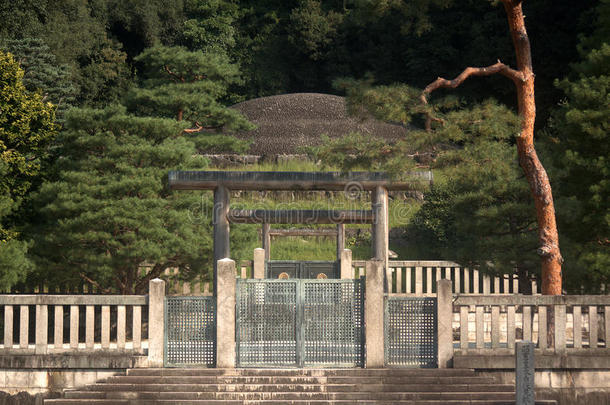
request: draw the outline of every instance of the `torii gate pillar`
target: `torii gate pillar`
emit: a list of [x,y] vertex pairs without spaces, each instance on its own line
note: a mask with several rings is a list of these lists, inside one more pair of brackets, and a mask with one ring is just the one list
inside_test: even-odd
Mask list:
[[392,276],[388,261],[389,251],[389,227],[388,192],[387,188],[378,185],[371,193],[372,209],[374,216],[374,220],[372,226],[372,255],[374,260],[379,260],[383,262],[385,271],[384,284],[384,293],[390,292]]
[[213,227],[214,270],[214,295],[216,295],[218,290],[217,264],[220,259],[230,258],[230,228],[228,218],[229,207],[230,203],[229,198],[230,198],[229,191],[225,186],[220,185],[214,189]]

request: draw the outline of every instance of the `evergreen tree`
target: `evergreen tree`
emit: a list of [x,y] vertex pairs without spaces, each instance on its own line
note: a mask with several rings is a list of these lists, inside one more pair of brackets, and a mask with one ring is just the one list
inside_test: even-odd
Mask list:
[[430,192],[425,194],[424,204],[415,216],[408,232],[409,242],[419,246],[420,253],[425,258],[440,257],[457,261],[465,266],[476,267],[492,275],[518,273],[522,286],[529,287],[532,276],[539,276],[539,262],[536,252],[536,218],[527,183],[517,165],[517,155],[510,141],[519,127],[519,120],[510,110],[489,101],[481,105],[452,112],[446,115],[446,125],[437,135],[448,147],[450,141],[454,146],[439,153],[432,166],[437,169],[436,181]]
[[30,261],[26,258],[27,244],[21,240],[17,227],[22,222],[18,217],[17,212],[40,174],[42,163],[48,153],[48,145],[55,136],[57,129],[54,119],[54,107],[49,103],[44,101],[41,94],[28,92],[23,83],[24,72],[10,54],[0,51],[0,288],[5,289],[22,279],[32,268]]
[[51,53],[50,48],[45,44],[43,40],[36,38],[26,38],[21,40],[14,40],[8,41],[6,47],[15,57],[24,71],[24,75],[23,82],[27,90],[32,92],[41,91],[44,99],[55,105],[57,109],[56,116],[61,117],[65,111],[74,103],[77,90],[70,80],[71,76],[69,65],[63,64],[59,64],[56,59],[55,55]]
[[[137,117],[130,115],[121,106],[101,110],[75,109],[68,112],[64,129],[58,139],[61,149],[61,157],[57,162],[58,178],[43,185],[37,196],[37,201],[45,221],[41,229],[31,233],[37,235],[36,252],[39,263],[38,277],[51,284],[72,285],[88,280],[103,291],[114,290],[124,294],[145,292],[150,279],[159,276],[167,267],[179,268],[184,277],[204,273],[211,254],[210,215],[195,218],[192,211],[202,205],[206,209],[209,199],[198,193],[171,194],[166,185],[168,170],[205,168],[205,160],[195,156],[194,144],[184,136],[185,123],[163,118]],[[144,265],[151,269],[147,274],[143,270]]]
[[236,25],[241,12],[239,6],[235,0],[187,0],[185,3],[185,13],[187,17],[182,33],[182,41],[190,50],[198,50],[209,53],[233,55],[236,43],[237,29]]
[[127,96],[127,104],[130,110],[140,115],[165,117],[188,122],[192,127],[186,131],[192,134],[198,150],[207,152],[216,151],[244,151],[248,144],[229,136],[217,135],[222,130],[252,129],[252,125],[237,111],[226,108],[222,103],[222,98],[230,98],[229,86],[241,82],[239,67],[229,62],[227,55],[210,53],[205,54],[198,51],[192,52],[180,47],[166,47],[159,46],[148,49],[135,59],[143,65],[142,73],[143,79],[141,87],[135,88]]
[[519,118],[507,108],[490,100],[467,109],[459,99],[452,97],[436,100],[434,108],[443,124],[436,126],[430,131],[421,130],[426,109],[419,101],[420,91],[404,85],[388,86],[371,86],[369,82],[345,81],[336,84],[348,92],[348,110],[353,114],[371,114],[379,119],[411,125],[405,140],[391,145],[370,137],[350,135],[342,139],[329,142],[316,150],[317,156],[339,165],[346,171],[356,167],[388,171],[399,175],[415,166],[431,168],[435,171],[435,184],[424,193],[424,203],[406,229],[406,241],[420,258],[455,260],[467,266],[477,267],[491,275],[517,273],[525,287],[533,276],[539,275],[539,264],[536,254],[536,239],[537,231],[535,211],[529,195],[528,185],[518,167],[516,154],[512,143],[519,126]]
[[583,61],[573,66],[575,74],[574,79],[564,79],[556,84],[565,92],[567,98],[553,117],[550,130],[554,141],[549,146],[554,147],[557,182],[560,198],[558,203],[561,209],[559,219],[567,249],[565,266],[570,270],[567,274],[570,288],[577,290],[582,286],[599,292],[599,284],[610,284],[610,206],[608,199],[610,192],[610,146],[610,56],[610,38],[601,34],[607,32],[610,19],[610,2],[604,0],[598,7],[598,28],[592,36],[584,39],[581,48]]

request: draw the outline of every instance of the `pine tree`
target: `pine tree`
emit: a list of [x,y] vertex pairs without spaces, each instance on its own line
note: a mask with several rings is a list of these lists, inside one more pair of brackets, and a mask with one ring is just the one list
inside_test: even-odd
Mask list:
[[[127,114],[123,107],[113,107],[102,110],[74,109],[67,113],[65,127],[58,139],[61,149],[61,158],[57,161],[58,179],[44,184],[37,196],[40,211],[45,219],[44,226],[31,234],[38,235],[36,253],[39,257],[38,277],[50,284],[58,283],[73,285],[85,281],[92,283],[103,291],[114,290],[125,294],[145,292],[150,279],[159,276],[167,267],[179,268],[184,277],[204,273],[211,255],[210,216],[195,216],[197,208],[206,208],[209,201],[203,194],[193,193],[170,194],[166,184],[168,170],[204,168],[206,161],[195,156],[194,144],[184,137],[185,123],[165,118],[137,117]],[[143,265],[151,269],[148,273],[143,273]]]
[[43,40],[36,38],[26,38],[21,40],[14,40],[8,41],[6,47],[15,57],[24,71],[24,75],[23,82],[27,90],[32,92],[39,91],[42,93],[44,99],[55,105],[57,109],[56,116],[61,117],[68,108],[73,105],[77,94],[77,90],[71,81],[71,73],[68,65],[58,63],[55,56],[51,52],[49,47],[45,44]]
[[610,130],[610,45],[606,34],[610,20],[610,2],[604,1],[598,7],[598,27],[591,37],[584,38],[580,49],[584,60],[573,66],[575,77],[557,82],[558,87],[564,91],[567,98],[553,117],[550,130],[553,140],[549,146],[554,148],[557,180],[560,198],[558,203],[561,209],[559,221],[567,249],[565,266],[569,269],[570,289],[580,290],[581,286],[598,292],[600,284],[610,284],[610,206],[608,197],[610,193],[610,138],[608,134]]
[[229,86],[242,82],[238,66],[230,62],[226,55],[196,51],[192,52],[180,47],[169,47],[157,46],[148,49],[137,57],[136,61],[143,66],[141,73],[143,78],[142,85],[132,91],[128,99],[128,106],[140,115],[154,115],[174,118],[180,121],[184,120],[193,124],[198,129],[248,129],[252,126],[237,112],[224,107],[221,102],[229,96]]
[[457,261],[465,266],[474,267],[493,275],[518,273],[521,285],[527,288],[533,277],[540,274],[536,250],[537,231],[535,211],[529,195],[527,182],[517,166],[517,155],[511,144],[511,139],[519,126],[519,119],[509,110],[492,102],[487,102],[480,105],[452,112],[446,115],[446,125],[437,135],[448,147],[450,141],[454,146],[439,153],[433,165],[437,170],[437,179],[430,192],[425,193],[424,204],[415,216],[408,230],[409,242],[418,246],[423,257],[441,257]]

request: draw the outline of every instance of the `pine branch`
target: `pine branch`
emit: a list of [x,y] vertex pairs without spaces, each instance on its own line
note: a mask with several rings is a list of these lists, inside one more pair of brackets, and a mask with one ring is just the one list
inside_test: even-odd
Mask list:
[[[513,69],[498,60],[496,64],[485,67],[467,67],[462,73],[452,80],[448,80],[439,76],[434,82],[425,87],[420,96],[420,100],[424,105],[428,105],[428,101],[427,98],[430,93],[440,88],[456,88],[462,84],[467,79],[472,76],[488,76],[496,74],[500,74],[511,79],[516,83],[525,80],[524,75],[519,71]],[[432,121],[444,123],[442,119],[433,116],[430,112],[426,112],[426,131],[430,131]]]
[[100,291],[106,294],[110,294],[111,290],[107,288],[102,288],[100,284],[86,275],[85,273],[79,272],[80,277],[85,281],[93,285]]
[[183,83],[185,82],[185,78],[182,76],[180,76],[172,71],[170,69],[167,65],[164,65],[164,69],[169,75],[175,79],[176,79]]

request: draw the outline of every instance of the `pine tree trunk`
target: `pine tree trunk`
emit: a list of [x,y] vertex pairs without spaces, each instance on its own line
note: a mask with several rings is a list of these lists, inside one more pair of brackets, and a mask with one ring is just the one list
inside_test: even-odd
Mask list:
[[522,74],[522,79],[514,81],[517,88],[519,114],[522,119],[521,131],[517,139],[517,147],[520,164],[528,181],[535,205],[537,218],[539,239],[540,245],[538,251],[542,260],[542,295],[562,295],[562,281],[561,274],[562,258],[560,253],[554,206],[550,183],[546,171],[539,160],[534,147],[533,137],[536,112],[534,92],[534,75],[532,66],[530,42],[525,27],[521,1],[515,0],[503,0],[511,34],[516,53],[518,71]]
[[[533,140],[536,111],[534,85],[534,75],[532,66],[530,42],[526,31],[522,9],[522,0],[501,0],[504,5],[516,54],[517,70],[511,68],[500,61],[487,67],[468,67],[452,81],[439,77],[425,88],[420,97],[422,103],[427,104],[427,96],[438,88],[456,88],[471,76],[487,76],[495,74],[501,74],[511,79],[515,85],[517,90],[519,114],[521,118],[521,129],[517,141],[519,161],[529,184],[536,210],[539,245],[538,252],[542,260],[542,294],[547,295],[562,295],[562,281],[561,268],[563,260],[560,253],[552,193],[548,176],[536,153]],[[426,130],[431,131],[432,121],[443,122],[429,111],[426,114]]]

